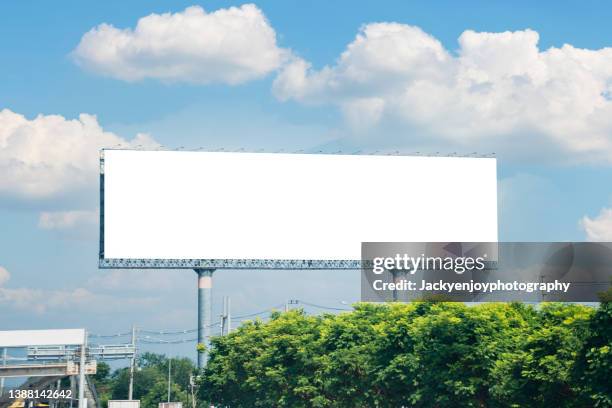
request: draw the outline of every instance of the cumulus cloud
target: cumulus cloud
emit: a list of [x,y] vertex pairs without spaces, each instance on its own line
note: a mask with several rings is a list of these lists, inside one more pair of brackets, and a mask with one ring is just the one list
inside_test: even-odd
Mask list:
[[[177,287],[177,281],[175,271],[155,271],[159,274],[148,271],[111,271],[110,279],[98,278],[91,278],[84,286],[67,289],[56,289],[29,287],[21,287],[15,288],[5,287],[5,283],[10,279],[10,274],[6,268],[0,266],[0,309],[19,311],[41,315],[49,313],[61,313],[74,310],[80,310],[89,313],[116,313],[128,310],[148,310],[152,307],[158,307],[163,299],[158,295],[151,295],[152,291],[168,290]],[[145,295],[134,296],[126,292],[135,289],[142,291]],[[127,274],[132,272],[136,272],[132,279]],[[115,276],[121,272],[126,272],[124,276]],[[104,289],[108,289],[108,293],[104,293]]]
[[69,290],[56,290],[29,288],[0,288],[0,307],[40,314],[55,312],[62,312],[80,310],[95,313],[123,312],[127,307],[146,309],[159,303],[159,299],[150,297],[140,298],[133,298],[96,293],[84,288],[77,288]]
[[10,278],[10,274],[7,269],[1,266],[0,267],[0,287],[6,283]]
[[84,288],[79,288],[71,290],[48,290],[28,288],[6,288],[2,286],[10,279],[11,275],[4,267],[0,266],[0,306],[13,309],[33,311],[40,314],[52,309],[67,310],[76,307],[90,306],[94,302],[99,302],[102,304],[109,299],[101,295],[97,295]]
[[2,286],[10,279],[10,274],[6,268],[0,266],[0,306],[14,308],[12,309],[30,310],[39,313],[43,313],[50,309],[65,309],[74,306],[81,306],[89,304],[92,300],[98,297],[88,290],[83,288],[79,288],[72,290],[57,291],[26,288],[6,288]]
[[95,116],[83,113],[76,119],[67,119],[60,115],[39,115],[31,120],[8,109],[0,110],[0,195],[4,195],[29,199],[48,198],[57,194],[71,191],[96,184],[99,164],[99,148],[121,145],[125,147],[135,146],[152,147],[159,146],[152,138],[144,134],[139,134],[132,140],[128,140],[102,129]]
[[92,294],[88,290],[80,288],[69,291],[46,291],[38,289],[22,288],[8,289],[10,288],[0,288],[0,305],[4,305],[16,309],[32,311],[36,313],[43,313],[51,309],[65,309],[76,306],[82,307],[92,300]]
[[71,211],[41,212],[39,218],[39,227],[43,229],[71,229],[83,225],[95,225],[98,220],[98,211],[78,210],[73,210]]
[[544,50],[538,48],[539,34],[531,30],[496,33],[465,31],[459,38],[459,49],[455,52],[447,51],[437,39],[416,27],[394,23],[375,23],[364,26],[334,64],[317,70],[309,62],[295,57],[282,68],[274,82],[273,92],[280,101],[293,100],[306,104],[330,104],[338,107],[350,125],[360,130],[379,129],[393,125],[402,132],[423,137],[439,146],[441,141],[471,149],[522,150],[526,152],[536,150],[550,154],[552,150],[569,153],[577,160],[612,162],[612,47],[596,50],[580,49],[568,44]]
[[[113,293],[100,293],[97,289],[102,288],[101,281],[94,281],[88,282],[87,287],[60,290],[42,289],[30,287],[10,288],[2,287],[10,278],[10,274],[6,268],[0,266],[0,308],[7,308],[40,314],[52,312],[62,312],[76,309],[99,313],[120,312],[127,308],[149,308],[160,303],[160,297],[145,296],[134,297],[123,294],[117,294],[116,290],[127,289],[118,283],[112,285]],[[150,289],[158,287],[149,285],[145,287]],[[163,271],[170,276],[169,271]]]
[[134,81],[151,78],[169,81],[198,83],[202,84],[216,82],[235,84],[262,77],[277,69],[290,52],[277,46],[276,34],[261,10],[251,3],[239,7],[232,7],[208,13],[199,6],[188,7],[184,11],[176,13],[152,14],[139,19],[135,28],[120,29],[108,24],[102,24],[92,29],[83,36],[73,54],[77,63],[87,69],[100,74],[127,81]]
[[99,227],[98,222],[99,218],[99,214],[98,210],[70,210],[68,211],[42,211],[39,215],[38,227],[44,230],[52,231],[62,238],[78,240],[80,241],[87,240],[98,240]]
[[88,280],[87,285],[92,288],[116,291],[117,290],[142,291],[146,292],[161,291],[165,292],[180,289],[190,289],[193,285],[193,277],[191,273],[186,273],[182,270],[131,270],[115,269],[113,270],[102,270]]
[[596,218],[591,218],[585,215],[580,222],[580,224],[584,230],[589,241],[602,242],[608,242],[612,241],[612,209],[604,207]]

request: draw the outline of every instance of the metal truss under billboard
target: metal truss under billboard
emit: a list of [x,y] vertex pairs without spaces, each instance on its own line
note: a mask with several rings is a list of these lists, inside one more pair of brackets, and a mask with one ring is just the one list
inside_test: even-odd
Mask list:
[[101,258],[99,262],[99,268],[104,269],[252,269],[270,269],[293,270],[315,269],[320,270],[334,269],[357,270],[362,268],[362,262],[357,260],[249,260],[236,259],[234,260],[209,260],[187,259],[103,259]]
[[387,241],[404,242],[410,241],[485,242],[497,241],[497,196],[496,163],[495,158],[325,154],[311,154],[122,150],[104,149],[100,158],[100,268],[169,269],[361,269],[361,242]]

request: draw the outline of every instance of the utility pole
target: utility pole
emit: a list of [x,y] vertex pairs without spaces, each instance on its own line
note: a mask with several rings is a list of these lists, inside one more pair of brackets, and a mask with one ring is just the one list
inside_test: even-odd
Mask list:
[[131,360],[130,369],[129,387],[128,394],[128,400],[133,400],[134,373],[135,369],[136,355],[136,328],[133,324],[132,329],[132,340],[131,340],[134,352],[134,353]]
[[[6,366],[7,360],[7,348],[3,348],[2,351],[2,355],[3,365]],[[5,381],[4,377],[0,377],[0,398],[3,394],[4,390],[4,385]]]
[[79,378],[79,382],[78,393],[79,403],[78,408],[87,408],[85,398],[85,368],[86,360],[87,338],[87,333],[85,332],[83,343],[81,346],[80,353]]
[[196,408],[195,389],[195,379],[193,374],[191,374],[190,377],[189,381],[191,393],[192,403],[192,408]]
[[223,308],[222,312],[220,316],[221,330],[221,336],[224,336],[225,334],[225,328],[226,322],[225,318],[226,314],[226,306],[225,295],[223,298]]
[[168,404],[170,402],[171,394],[171,358],[168,358],[168,391],[167,400]]
[[[58,395],[61,391],[61,379],[62,378],[58,379],[56,385],[56,389],[58,393]],[[54,402],[54,407],[59,407],[60,405],[59,399],[55,399]]]
[[230,302],[230,298],[224,295],[223,300],[223,312],[221,316],[221,335],[226,335],[230,333],[231,329],[231,321]]
[[70,408],[73,408],[74,398],[75,400],[74,396],[76,395],[76,380],[74,375],[71,375],[70,378],[70,389],[71,393],[70,404]]
[[229,296],[225,299],[227,299],[227,312],[226,316],[227,324],[227,333],[225,334],[230,334],[231,330],[231,299]]

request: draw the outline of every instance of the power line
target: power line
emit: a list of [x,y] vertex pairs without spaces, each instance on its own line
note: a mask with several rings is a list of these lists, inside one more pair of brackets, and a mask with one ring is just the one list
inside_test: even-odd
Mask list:
[[[139,332],[148,334],[161,335],[171,335],[186,334],[193,333],[198,331],[197,327],[196,329],[170,330],[155,330],[139,329]],[[212,327],[219,326],[221,322],[220,323],[219,321],[206,326],[204,327]]]
[[299,300],[297,301],[305,305],[321,309],[329,310],[342,311],[351,311],[354,309],[342,308],[332,307],[320,305],[315,304],[307,302],[302,300]]
[[192,342],[196,342],[197,338],[182,339],[172,340],[166,340],[154,338],[138,338],[138,341],[142,343],[151,344],[178,344]]
[[[139,329],[138,332],[149,335],[164,336],[187,334],[195,333],[199,330],[196,328],[192,329],[157,330],[151,329]],[[282,303],[260,311],[243,315],[233,316],[232,319],[237,322],[243,322],[251,319],[248,318],[270,313],[275,309],[281,309],[286,305]],[[164,340],[147,337],[138,337],[139,340],[149,344],[175,344],[183,342],[196,341],[192,339],[180,340]],[[292,304],[299,304],[325,310],[342,311],[351,311],[352,309],[327,306],[316,304],[301,300],[295,299]],[[132,332],[122,332],[114,334],[105,334],[87,333],[90,338],[117,338],[131,336]],[[206,326],[208,328],[220,326],[222,322],[218,321]]]
[[281,304],[274,306],[265,310],[249,314],[243,315],[234,316],[233,318],[236,319],[242,319],[259,315],[267,313],[270,313],[272,309],[281,308],[285,305],[284,304]]
[[132,334],[130,333],[132,332],[121,332],[123,333],[109,334],[100,334],[88,333],[88,337],[99,338],[107,338],[124,337]]
[[[187,334],[197,332],[198,329],[187,329],[185,330],[168,331],[164,330],[139,330],[140,332],[149,334],[162,335],[168,335]],[[214,324],[207,326],[210,327],[217,325],[219,323]]]

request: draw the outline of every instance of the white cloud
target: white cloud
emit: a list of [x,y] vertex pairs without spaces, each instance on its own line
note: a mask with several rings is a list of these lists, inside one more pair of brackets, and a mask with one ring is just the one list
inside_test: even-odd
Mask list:
[[7,282],[10,278],[10,274],[7,269],[1,266],[0,267],[0,287]]
[[95,225],[98,221],[98,211],[80,210],[73,210],[71,211],[41,212],[39,218],[39,227],[43,229],[71,229],[83,225]]
[[589,241],[602,242],[608,242],[612,241],[612,208],[604,208],[594,219],[587,216],[583,217],[580,223],[586,234]]
[[159,299],[150,297],[142,298],[133,298],[95,293],[85,288],[77,288],[69,290],[57,290],[26,288],[0,288],[0,307],[8,308],[41,314],[53,312],[61,312],[79,310],[94,313],[101,313],[120,312],[130,308],[137,308],[146,309],[159,303]]
[[26,288],[4,288],[3,286],[10,278],[10,274],[6,268],[0,266],[0,305],[4,307],[9,307],[14,309],[29,310],[39,313],[43,313],[52,308],[58,308],[63,309],[77,305],[87,305],[90,300],[95,297],[91,292],[86,289],[80,288],[72,290],[64,291],[43,290]]
[[[149,310],[153,307],[158,307],[163,299],[158,295],[151,292],[166,291],[180,287],[179,282],[185,283],[186,279],[177,279],[175,271],[110,271],[110,275],[100,275],[90,279],[84,286],[67,289],[56,289],[29,287],[8,288],[3,286],[10,278],[10,274],[6,268],[0,266],[0,309],[9,309],[42,315],[49,313],[61,313],[66,311],[79,310],[89,313],[116,313],[128,310]],[[125,291],[134,291],[134,288],[147,293],[143,295],[133,296]],[[109,293],[103,293],[106,288]],[[184,270],[177,273],[183,274]]]
[[43,313],[51,309],[64,309],[76,306],[81,306],[85,305],[92,300],[92,295],[88,290],[80,288],[72,290],[62,291],[45,290],[25,288],[18,288],[12,289],[4,288],[0,288],[0,305],[10,306],[11,308],[25,310],[30,310],[37,313]]
[[81,241],[98,239],[99,223],[99,214],[98,210],[71,210],[67,211],[42,211],[39,215],[38,227],[45,230],[54,231],[59,237],[64,238],[77,240]]
[[195,281],[195,275],[191,271],[179,270],[149,270],[115,269],[113,270],[105,270],[99,271],[87,281],[87,286],[92,288],[116,291],[121,290],[153,292],[158,291],[174,291],[178,289],[190,289],[193,285]]
[[135,146],[152,147],[159,145],[146,134],[138,134],[131,142],[101,128],[95,116],[87,114],[80,114],[78,119],[67,119],[60,115],[39,115],[31,120],[20,114],[5,109],[0,112],[0,194],[31,199],[46,198],[62,193],[85,187],[97,185],[97,179],[99,164],[99,148],[121,145],[125,147]]
[[189,7],[178,13],[153,14],[140,18],[135,28],[120,29],[108,24],[102,24],[94,28],[83,36],[73,55],[77,63],[94,72],[127,81],[134,81],[150,78],[171,81],[202,83],[218,82],[236,84],[262,77],[278,68],[285,58],[289,55],[289,51],[279,48],[276,42],[276,34],[261,10],[251,3],[238,7],[232,7],[208,13],[198,6]]
[[351,126],[364,130],[388,129],[391,125],[406,137],[422,137],[439,146],[441,142],[480,151],[520,151],[531,156],[536,149],[540,158],[555,151],[569,153],[574,160],[612,162],[612,47],[595,50],[580,49],[570,45],[542,50],[538,49],[539,34],[531,30],[496,33],[480,33],[466,30],[459,38],[459,48],[456,53],[446,50],[438,40],[416,27],[394,23],[366,24],[340,56],[335,65],[316,70],[306,61],[296,58],[283,67],[273,85],[273,92],[279,100],[293,100],[307,104],[329,104],[337,106]]
[[273,90],[280,100],[294,99],[306,102],[318,102],[333,101],[337,103],[361,97],[370,97],[393,90],[401,82],[425,79],[440,80],[447,76],[446,64],[453,61],[449,54],[445,51],[440,42],[416,27],[393,23],[377,23],[366,25],[354,40],[341,55],[335,67],[325,67],[319,71],[314,71],[309,63],[299,58],[295,58],[281,72],[275,81]]
[[[127,308],[149,308],[160,303],[160,297],[134,297],[121,293],[117,294],[116,291],[127,288],[118,282],[111,286],[113,293],[101,293],[96,290],[102,288],[101,281],[88,283],[86,287],[79,287],[71,289],[42,289],[29,287],[13,288],[6,288],[2,286],[10,279],[10,274],[4,267],[0,266],[0,308],[8,308],[42,314],[50,312],[58,312],[77,309],[98,313],[103,313],[123,311]],[[160,289],[156,286],[147,285],[147,289]],[[170,276],[169,271],[163,271]]]

